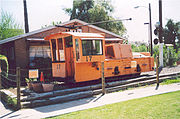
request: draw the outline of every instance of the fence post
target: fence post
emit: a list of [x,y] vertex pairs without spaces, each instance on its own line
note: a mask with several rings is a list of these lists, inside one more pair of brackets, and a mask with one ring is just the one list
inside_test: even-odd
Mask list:
[[157,86],[159,86],[159,56],[157,56],[156,59],[156,72],[157,78],[156,76],[157,82]]
[[101,70],[102,78],[101,76],[102,82],[102,94],[104,95],[106,93],[105,90],[105,83],[104,70],[104,62],[101,62]]
[[20,87],[21,83],[20,78],[20,67],[17,67],[16,70],[16,77],[17,91],[17,109],[21,109],[20,95]]

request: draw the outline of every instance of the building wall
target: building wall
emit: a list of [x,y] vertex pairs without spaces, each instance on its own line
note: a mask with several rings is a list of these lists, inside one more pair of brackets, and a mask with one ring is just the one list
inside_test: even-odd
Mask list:
[[[46,46],[50,44],[47,42],[44,44],[39,43],[41,42],[36,41],[32,41],[32,42],[25,39],[19,39],[14,41],[6,43],[5,43],[2,45],[0,45],[0,54],[2,54],[8,57],[9,65],[10,69],[16,69],[14,68],[19,67],[23,69],[28,69],[29,67],[29,63],[30,59],[29,54],[29,50],[30,46],[39,46],[44,45]],[[56,27],[56,28],[51,29],[40,33],[34,34],[30,36],[27,37],[30,38],[43,38],[47,36],[48,35],[55,33],[61,32],[65,32],[69,30],[70,29],[60,27]],[[104,32],[88,26],[81,26],[83,27],[78,28],[82,30],[82,32],[91,33],[104,33]],[[107,33],[105,33],[105,37],[108,38],[119,38],[117,37]],[[66,26],[71,25],[81,25],[83,24],[76,22],[72,22],[74,23],[66,24]],[[9,55],[13,55],[12,51],[13,53],[14,51],[14,59]],[[26,71],[25,75],[27,75],[28,71]],[[10,52],[12,53],[9,53]]]
[[2,52],[2,45],[0,45],[0,55]]
[[18,67],[26,69],[28,68],[28,59],[29,55],[28,48],[28,42],[24,39],[18,39],[20,40],[16,40],[15,43],[15,51],[16,63],[16,67]]
[[[32,35],[31,38],[43,38],[51,34],[60,32],[64,32],[69,31],[69,29],[61,27],[58,27],[45,31],[44,32]],[[105,37],[108,38],[119,38],[121,37],[117,37],[113,35],[106,33],[96,29],[89,26],[83,26],[80,28],[78,29],[82,29],[82,32],[89,33],[105,33]],[[65,26],[75,25],[76,26],[82,25],[82,24],[77,22],[73,22],[73,23],[66,24]]]
[[14,69],[16,66],[15,59],[16,61],[15,56],[15,51],[14,46],[14,42],[10,42],[6,43],[2,45],[0,45],[0,50],[1,48],[0,53],[0,54],[5,55],[7,57],[9,66],[9,69]]
[[[89,33],[104,33],[105,34],[105,38],[118,38],[120,37],[116,37],[112,35],[101,31],[91,27],[87,26],[83,26],[81,27],[82,31],[82,32]],[[82,25],[83,24],[77,23],[76,24],[75,22],[76,26]],[[69,24],[67,24],[67,26],[70,25],[74,25],[74,23],[71,23]]]

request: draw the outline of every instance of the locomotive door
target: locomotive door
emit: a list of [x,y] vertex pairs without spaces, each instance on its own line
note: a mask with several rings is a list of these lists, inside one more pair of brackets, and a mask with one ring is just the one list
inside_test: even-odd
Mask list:
[[66,37],[64,38],[65,42],[65,52],[66,66],[66,77],[70,79],[73,79],[74,77],[74,60],[73,47],[72,36],[68,36],[70,37]]

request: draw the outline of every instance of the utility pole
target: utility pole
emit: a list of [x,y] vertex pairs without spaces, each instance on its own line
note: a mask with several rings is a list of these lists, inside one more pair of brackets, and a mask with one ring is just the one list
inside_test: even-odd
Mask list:
[[151,4],[149,2],[149,20],[150,24],[149,22],[150,34],[150,49],[151,57],[153,55],[153,51],[152,40],[152,27],[151,14]]
[[[143,7],[149,10],[149,23],[143,23],[145,24],[149,24],[149,35],[150,39],[148,41],[149,45],[149,52],[151,53],[151,57],[153,55],[153,51],[152,40],[152,26],[151,13],[151,5],[149,2],[149,7],[143,6],[137,6],[133,8],[136,8]],[[150,43],[149,41],[150,40]]]
[[27,10],[26,0],[23,0],[24,6],[24,15],[25,29],[25,33],[28,33],[29,31],[28,19],[28,15]]
[[160,67],[163,67],[163,46],[162,33],[163,32],[162,27],[162,0],[159,0],[159,24],[160,22],[159,29],[159,43],[160,41],[159,48],[159,53],[160,63]]

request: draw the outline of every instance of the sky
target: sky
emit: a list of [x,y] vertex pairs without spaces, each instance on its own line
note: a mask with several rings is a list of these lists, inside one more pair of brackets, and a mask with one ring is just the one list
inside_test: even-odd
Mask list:
[[[114,8],[114,12],[111,14],[114,18],[119,19],[133,18],[132,19],[131,21],[122,21],[125,26],[127,30],[127,34],[129,42],[130,41],[137,41],[144,42],[148,43],[149,39],[149,25],[145,25],[143,24],[149,22],[149,3],[151,4],[152,20],[152,27],[153,31],[155,29],[155,25],[159,20],[159,10],[158,8],[159,0],[111,0],[111,4],[112,4]],[[49,25],[54,21],[55,22],[59,21],[64,22],[68,21],[70,17],[65,13],[63,9],[66,8],[72,8],[73,2],[73,0],[27,0],[28,19],[29,23],[29,30],[32,31],[37,30],[42,28],[42,26]],[[22,28],[24,28],[24,25],[23,0],[0,0],[0,11],[4,11],[9,13],[13,15],[13,17],[17,23],[19,23]],[[180,0],[162,0],[163,18],[163,26],[166,24],[168,19],[172,19],[176,22],[180,21],[180,16],[179,12],[180,6]],[[136,9],[135,8],[136,6],[142,6]],[[156,36],[153,35],[153,40]]]

